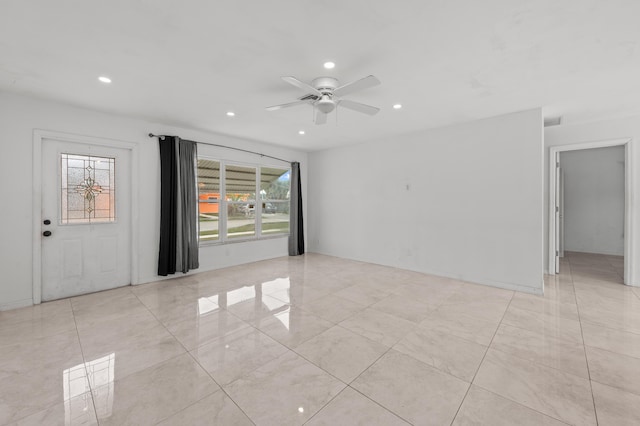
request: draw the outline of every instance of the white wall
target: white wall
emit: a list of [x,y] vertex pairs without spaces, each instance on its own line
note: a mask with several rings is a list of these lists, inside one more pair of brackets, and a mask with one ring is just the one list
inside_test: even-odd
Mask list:
[[[0,309],[29,305],[32,300],[32,142],[34,129],[38,129],[132,142],[139,146],[139,163],[136,169],[139,177],[140,189],[137,197],[140,219],[132,230],[138,233],[139,247],[139,276],[131,279],[141,283],[161,279],[156,275],[159,232],[159,157],[157,140],[148,138],[147,133],[176,134],[186,139],[230,145],[282,158],[301,161],[303,196],[306,210],[306,153],[265,144],[171,126],[142,120],[107,114],[0,92],[0,145],[2,152],[0,159],[2,207],[0,211],[0,265],[2,272],[0,291]],[[200,254],[200,269],[196,272],[287,255],[287,238],[202,247]],[[199,152],[229,160],[253,163],[264,163],[258,156],[204,146]]]
[[543,147],[541,110],[537,109],[371,143],[309,153],[309,243],[311,251],[456,278],[473,282],[537,293],[542,293],[542,270],[543,191],[542,187]]
[[[591,123],[555,126],[546,128],[544,132],[545,144],[544,199],[545,206],[544,225],[544,257],[545,271],[549,270],[548,232],[549,228],[548,206],[549,198],[549,157],[550,147],[559,146],[568,146],[580,143],[618,139],[631,138],[631,157],[627,159],[626,166],[631,168],[633,175],[630,179],[636,183],[627,201],[634,213],[632,223],[636,224],[640,223],[640,187],[637,170],[640,165],[640,148],[637,143],[640,138],[640,115],[627,118],[595,122]],[[640,225],[635,225],[626,235],[631,241],[631,245],[636,248],[632,258],[624,260],[632,264],[635,274],[627,284],[640,286],[640,234]],[[630,162],[634,163],[632,168]]]
[[624,146],[561,152],[560,163],[564,176],[564,249],[570,251],[618,255],[624,254]]

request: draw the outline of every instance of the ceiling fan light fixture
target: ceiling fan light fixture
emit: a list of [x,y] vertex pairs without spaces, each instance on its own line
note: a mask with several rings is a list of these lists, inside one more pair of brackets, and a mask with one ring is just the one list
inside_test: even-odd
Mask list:
[[330,96],[324,95],[316,102],[315,106],[316,104],[317,109],[326,114],[330,113],[334,110],[336,105],[334,101],[332,100]]

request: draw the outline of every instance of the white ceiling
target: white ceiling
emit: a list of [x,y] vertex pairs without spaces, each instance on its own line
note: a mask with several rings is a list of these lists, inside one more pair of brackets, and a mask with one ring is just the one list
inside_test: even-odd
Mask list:
[[[640,0],[263,0],[55,0],[2,0],[0,4],[0,90],[22,93],[101,110],[309,150],[370,140],[542,106],[546,116],[562,115],[565,123],[640,114]],[[310,105],[267,113],[265,106],[292,101],[305,93],[280,80],[280,76],[291,75],[305,81],[327,74],[345,83],[374,73],[383,85],[350,95],[349,99],[381,107],[379,115],[372,117],[340,109],[337,124],[333,113],[325,126],[313,125]],[[325,70],[321,65],[329,59],[338,64],[334,70]],[[99,75],[109,76],[114,82],[108,86],[97,81]],[[399,102],[405,107],[397,112],[391,106]],[[231,119],[224,114],[231,109],[237,114]]]

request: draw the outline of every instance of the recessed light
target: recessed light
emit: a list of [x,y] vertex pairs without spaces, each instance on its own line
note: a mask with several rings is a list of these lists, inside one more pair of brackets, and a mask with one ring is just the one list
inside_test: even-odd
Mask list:
[[401,109],[402,107],[402,105],[400,104],[394,104],[393,107],[395,109]]
[[300,413],[304,413],[304,407],[300,406],[302,407],[298,407],[298,412]]
[[236,116],[235,115],[235,113],[231,111],[229,111],[225,114],[230,117]]
[[324,68],[327,69],[331,69],[335,68],[335,63],[330,61],[324,63]]
[[109,78],[105,76],[101,76],[98,78],[100,82],[105,83],[107,84],[112,82],[113,81]]
[[300,130],[298,133],[301,135],[304,135],[305,133],[305,131],[304,130]]

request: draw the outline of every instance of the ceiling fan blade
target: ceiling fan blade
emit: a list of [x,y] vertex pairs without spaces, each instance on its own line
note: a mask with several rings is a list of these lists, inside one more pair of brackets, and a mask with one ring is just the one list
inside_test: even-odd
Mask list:
[[346,108],[359,112],[370,115],[374,115],[378,113],[380,109],[376,107],[349,100],[343,100],[345,99],[339,101],[339,105]]
[[292,76],[283,76],[282,79],[283,80],[294,86],[309,92],[316,95],[320,96],[323,94],[315,88],[308,84],[303,82]]
[[267,107],[266,110],[269,111],[273,111],[285,108],[292,107],[300,105],[309,104],[309,100],[299,100],[293,102],[282,104]]
[[347,94],[352,93],[356,91],[365,89],[379,85],[381,83],[374,75],[370,75],[366,77],[344,85],[337,88],[333,91],[333,96],[343,96]]
[[325,124],[327,121],[327,115],[328,114],[324,113],[318,109],[316,109],[315,123],[316,125]]

